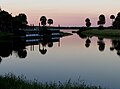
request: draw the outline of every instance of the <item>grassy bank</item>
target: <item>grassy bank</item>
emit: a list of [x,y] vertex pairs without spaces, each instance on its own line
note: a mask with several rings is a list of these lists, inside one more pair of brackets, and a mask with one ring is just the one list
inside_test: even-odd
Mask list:
[[95,36],[100,37],[109,38],[120,37],[120,30],[116,30],[108,29],[103,30],[93,29],[94,30],[90,30],[84,31],[81,33],[89,36]]
[[59,82],[59,83],[52,82],[50,83],[45,82],[47,83],[39,83],[35,81],[34,82],[26,80],[24,77],[19,77],[19,76],[17,77],[11,74],[8,74],[4,76],[0,76],[0,89],[102,89],[104,88],[93,86],[88,86],[84,84],[86,83],[82,82],[76,82],[72,83],[70,80],[64,83]]

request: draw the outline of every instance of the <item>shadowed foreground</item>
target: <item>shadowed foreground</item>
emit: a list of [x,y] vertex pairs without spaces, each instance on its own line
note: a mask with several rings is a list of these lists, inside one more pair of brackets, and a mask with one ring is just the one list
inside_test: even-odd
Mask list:
[[76,82],[74,82],[72,83],[69,79],[67,82],[63,83],[60,82],[58,83],[53,82],[47,83],[48,82],[44,83],[39,83],[36,81],[32,81],[34,82],[26,80],[26,78],[22,76],[20,77],[21,76],[16,77],[16,76],[12,74],[8,74],[4,76],[0,76],[0,89],[104,89],[102,88],[99,86],[100,87],[92,86],[85,85],[85,83],[80,81]]

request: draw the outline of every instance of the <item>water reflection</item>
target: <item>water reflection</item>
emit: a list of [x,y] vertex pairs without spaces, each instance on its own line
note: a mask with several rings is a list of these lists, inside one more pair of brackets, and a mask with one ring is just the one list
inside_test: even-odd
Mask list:
[[112,46],[110,48],[111,51],[116,50],[117,51],[117,55],[119,55],[120,57],[120,40],[111,40],[112,44]]
[[[52,48],[55,42],[61,43],[60,42],[61,35],[60,37],[59,33],[60,35],[59,31],[58,33],[53,33],[49,32],[49,34],[50,35],[46,34],[41,33],[39,37],[31,37],[31,34],[28,35],[27,33],[25,38],[23,37],[15,37],[8,39],[10,40],[4,39],[0,39],[0,62],[1,62],[3,58],[11,56],[12,54],[16,54],[18,56],[16,57],[22,58],[26,58],[27,56],[27,51],[26,47],[29,46],[30,46],[30,50],[33,51],[34,51],[34,45],[38,45],[39,47],[38,46],[39,52],[43,55],[44,55],[48,52],[47,48]],[[120,40],[116,39],[118,40],[114,39],[115,40],[111,39],[111,47],[109,48],[111,52],[115,50],[118,53],[116,53],[119,57],[120,55]],[[100,52],[103,52],[105,49],[105,43],[104,39],[106,38],[102,38],[98,37],[97,42],[96,40],[97,48]],[[85,40],[85,47],[88,48],[90,47],[91,43],[92,37],[88,37],[82,34],[78,34],[80,38]],[[36,35],[35,33],[34,35]]]
[[0,40],[0,63],[2,60],[2,58],[8,57],[14,53],[20,58],[25,58],[27,55],[26,47],[24,46],[26,46],[24,41],[21,39],[17,37],[18,38],[11,38],[11,40],[3,39],[5,40]]
[[0,39],[0,61],[1,63],[2,59],[10,56],[14,53],[16,55],[18,56],[16,57],[22,58],[26,58],[27,56],[27,51],[26,47],[29,46],[30,46],[32,52],[33,50],[34,52],[34,45],[39,45],[39,52],[44,55],[47,53],[47,49],[46,47],[52,48],[55,41],[56,42],[60,42],[60,38],[63,36],[60,35],[60,31],[57,31],[57,30],[53,32],[33,33],[35,34],[31,33],[25,35],[27,36],[20,36],[12,37],[9,39]]
[[99,38],[98,36],[98,40],[97,43],[99,47],[98,46],[99,51],[102,51],[100,52],[104,51],[105,47],[105,41],[104,43],[103,38]]
[[[111,45],[113,45],[109,48],[111,52],[112,51],[116,50],[118,52],[116,53],[119,57],[120,55],[120,40],[119,39],[115,39],[109,38],[111,41]],[[96,37],[98,38],[97,42],[96,42],[98,46],[98,50],[101,52],[103,52],[105,49],[105,41],[104,40],[105,38]],[[89,48],[91,43],[91,38],[93,37],[87,37],[86,35],[82,34],[78,34],[81,39],[85,39],[85,47],[88,48]]]
[[90,45],[91,41],[89,37],[86,39],[85,47],[86,46],[87,49]]

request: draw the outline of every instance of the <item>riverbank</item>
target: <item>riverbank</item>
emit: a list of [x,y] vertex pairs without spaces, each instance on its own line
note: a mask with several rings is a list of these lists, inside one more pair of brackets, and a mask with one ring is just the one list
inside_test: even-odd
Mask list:
[[61,82],[57,83],[53,82],[47,83],[48,82],[44,83],[38,83],[37,81],[33,81],[32,83],[32,81],[28,81],[25,77],[21,76],[16,77],[16,76],[12,74],[8,74],[4,76],[0,76],[0,88],[3,89],[104,89],[106,88],[102,88],[99,86],[100,87],[93,86],[89,86],[84,83],[84,82],[79,81],[77,82],[73,82],[72,84],[71,80],[66,81],[68,82],[62,83]]
[[115,30],[109,29],[101,30],[95,29],[91,29],[93,30],[88,30],[81,32],[83,34],[89,36],[94,36],[106,38],[120,38],[120,30],[118,29],[113,29]]

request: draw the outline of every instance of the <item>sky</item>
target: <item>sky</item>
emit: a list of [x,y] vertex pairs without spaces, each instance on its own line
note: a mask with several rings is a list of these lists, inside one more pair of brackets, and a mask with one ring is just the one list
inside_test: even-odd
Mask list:
[[13,16],[18,15],[20,13],[25,13],[27,16],[29,24],[33,24],[38,25],[40,17],[44,15],[49,19],[50,18],[52,18],[54,20],[54,24],[52,25],[58,26],[56,25],[69,26],[85,26],[85,20],[86,18],[90,18],[92,25],[93,26],[97,26],[98,17],[100,14],[104,14],[106,17],[106,26],[112,25],[111,24],[111,20],[109,18],[111,14],[115,15],[115,17],[120,10],[120,5],[119,7],[120,0],[0,0],[0,4],[1,8],[9,12],[10,14],[11,12]]

